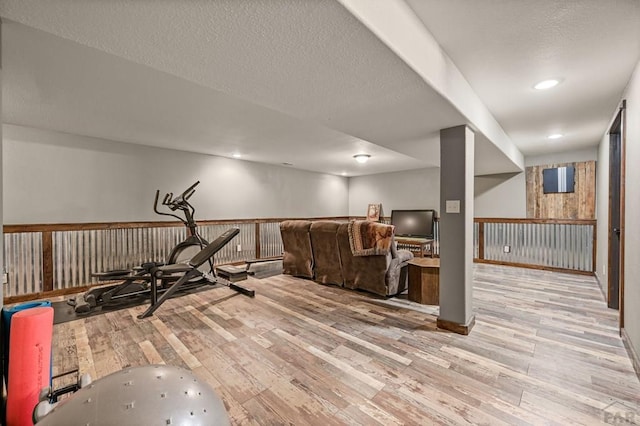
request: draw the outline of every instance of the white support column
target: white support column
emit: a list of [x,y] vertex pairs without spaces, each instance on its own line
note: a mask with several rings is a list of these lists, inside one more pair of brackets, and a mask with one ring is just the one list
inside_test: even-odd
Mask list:
[[440,174],[440,297],[440,314],[437,320],[437,326],[461,334],[469,334],[475,322],[472,305],[473,271],[474,167],[474,132],[464,125],[440,130],[441,159]]

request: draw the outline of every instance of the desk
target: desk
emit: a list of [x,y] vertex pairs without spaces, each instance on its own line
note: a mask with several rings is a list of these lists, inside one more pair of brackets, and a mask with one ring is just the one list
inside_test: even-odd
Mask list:
[[398,245],[398,249],[406,249],[412,251],[416,256],[420,257],[424,257],[427,252],[430,257],[434,257],[434,239],[419,238],[403,237],[396,236],[395,239]]
[[409,263],[409,274],[408,279],[409,283],[408,300],[416,302],[423,304],[434,305],[439,305],[439,276],[440,258],[413,258]]

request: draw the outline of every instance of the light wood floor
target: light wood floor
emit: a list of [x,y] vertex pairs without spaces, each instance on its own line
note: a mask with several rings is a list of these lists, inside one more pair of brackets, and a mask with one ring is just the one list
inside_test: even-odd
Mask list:
[[286,276],[244,282],[258,293],[254,300],[220,287],[168,301],[151,318],[141,321],[134,318],[144,307],[114,312],[55,326],[54,351],[55,373],[77,367],[97,378],[126,367],[152,363],[165,363],[189,368],[212,385],[223,399],[234,424],[365,425],[424,424],[580,424],[589,425],[633,419],[640,425],[640,385],[618,335],[616,312],[607,309],[595,280],[588,277],[476,264],[474,298],[477,322],[469,337],[436,330],[434,310],[406,301],[386,301],[364,294]]

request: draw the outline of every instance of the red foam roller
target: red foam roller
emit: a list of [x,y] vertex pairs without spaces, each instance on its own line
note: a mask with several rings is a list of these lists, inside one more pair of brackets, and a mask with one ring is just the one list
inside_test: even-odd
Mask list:
[[54,310],[50,307],[39,307],[22,311],[13,315],[11,324],[9,354],[9,380],[7,390],[7,399],[6,418],[7,426],[14,426],[33,425],[32,415],[34,408],[39,401],[39,393],[42,388],[50,386],[50,365]]

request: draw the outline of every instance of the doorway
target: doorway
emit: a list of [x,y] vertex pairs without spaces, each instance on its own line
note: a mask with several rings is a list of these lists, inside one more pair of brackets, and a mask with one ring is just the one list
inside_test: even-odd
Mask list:
[[625,100],[622,105],[609,130],[609,216],[608,239],[608,275],[607,298],[608,307],[620,310],[620,323],[623,327],[623,299],[624,277],[624,122]]

